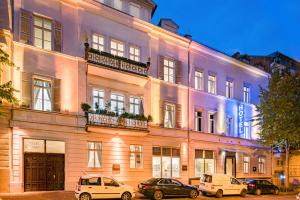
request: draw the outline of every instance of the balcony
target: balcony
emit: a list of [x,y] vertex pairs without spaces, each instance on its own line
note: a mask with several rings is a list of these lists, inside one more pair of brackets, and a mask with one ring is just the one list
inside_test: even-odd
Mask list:
[[116,56],[106,52],[96,50],[88,47],[88,44],[84,44],[86,45],[85,54],[86,60],[90,63],[102,66],[103,67],[111,69],[125,72],[145,77],[149,76],[148,75],[148,70],[151,62],[147,62],[147,64],[139,62],[134,61],[123,57]]
[[[94,127],[92,131],[95,131],[95,125],[96,126],[111,128],[127,129],[133,131],[131,130],[140,131],[144,131],[148,132],[148,121],[144,120],[133,119],[116,116],[112,116],[103,114],[89,113],[87,113],[87,125],[91,131],[91,127]],[[101,129],[101,133],[105,130]],[[125,133],[125,135],[129,135],[127,134]],[[123,132],[125,131],[120,131]]]

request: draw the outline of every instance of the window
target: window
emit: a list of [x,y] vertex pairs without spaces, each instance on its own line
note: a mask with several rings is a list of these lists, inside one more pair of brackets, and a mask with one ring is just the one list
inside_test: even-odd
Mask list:
[[111,178],[103,177],[103,180],[104,186],[118,187],[120,185],[116,182],[118,181],[115,181],[115,180]]
[[141,168],[142,166],[142,146],[140,145],[130,145],[130,168]]
[[204,81],[203,80],[203,72],[195,71],[195,89],[198,90],[203,90],[204,87],[203,86]]
[[140,114],[140,106],[141,102],[140,98],[134,97],[130,97],[130,113],[138,115]]
[[175,105],[166,103],[165,105],[164,116],[164,127],[167,128],[174,128],[175,126]]
[[152,165],[152,176],[156,178],[162,177],[163,178],[180,177],[180,150],[179,148],[169,147],[153,147],[152,150],[153,150]]
[[244,84],[243,91],[243,99],[245,103],[250,103],[250,87],[249,86],[245,86]]
[[241,184],[237,179],[233,178],[231,178],[231,184],[240,185]]
[[216,94],[216,76],[210,75],[208,77],[208,92],[214,94]]
[[122,0],[114,0],[113,5],[115,9],[122,10]]
[[210,133],[214,133],[215,131],[215,113],[209,113],[209,125],[208,132]]
[[245,173],[249,173],[250,165],[250,157],[248,156],[244,156],[243,161],[243,172]]
[[164,59],[164,80],[168,82],[174,83],[175,81],[174,73],[175,69],[175,66],[174,61],[166,59]]
[[36,16],[34,16],[34,46],[45,49],[50,50],[52,49],[52,24],[51,20]]
[[124,46],[123,42],[118,41],[114,40],[111,40],[111,54],[116,55],[122,57],[124,57]]
[[130,15],[134,16],[135,17],[140,18],[140,7],[138,5],[131,3],[129,5],[129,11]]
[[196,111],[195,114],[195,131],[202,131],[202,112],[198,111]]
[[115,94],[111,94],[111,111],[113,111],[117,113],[119,115],[125,112],[124,102],[124,98],[125,99],[123,95]]
[[140,60],[140,48],[139,48],[135,46],[130,46],[130,53],[129,51],[130,56],[130,60],[135,60],[133,61],[139,62]]
[[102,90],[94,89],[93,92],[93,109],[95,110],[99,109],[103,109],[105,108],[104,101],[104,91]]
[[233,121],[233,120],[231,116],[227,116],[226,119],[226,135],[228,136],[232,136],[232,131],[233,123],[232,125]]
[[228,81],[227,79],[226,84],[226,97],[229,98],[233,98],[233,89],[234,85],[233,81]]
[[244,135],[245,139],[251,139],[251,122],[244,122]]
[[101,143],[97,142],[88,142],[88,167],[97,168],[101,167]]
[[104,37],[102,35],[96,34],[94,33],[92,37],[92,48],[95,49],[99,50],[100,51],[104,51]]
[[52,90],[51,83],[52,82],[39,79],[34,79],[34,109],[36,110],[47,111],[51,111],[52,109]]
[[213,174],[215,171],[215,165],[214,152],[210,150],[206,150],[196,149],[195,152],[195,176],[198,177],[206,173]]
[[263,157],[259,157],[258,160],[258,172],[261,173],[265,173],[265,158]]

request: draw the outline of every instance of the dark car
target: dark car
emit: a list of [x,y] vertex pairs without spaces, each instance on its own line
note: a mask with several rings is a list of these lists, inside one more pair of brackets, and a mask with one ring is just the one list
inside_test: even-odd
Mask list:
[[167,178],[152,178],[142,183],[141,182],[138,186],[140,194],[141,193],[147,197],[157,199],[161,199],[166,196],[187,196],[191,198],[196,198],[199,194],[197,187],[188,185],[186,185],[175,179]]
[[277,195],[279,194],[279,188],[270,182],[266,180],[250,180],[247,185],[248,192],[251,193],[258,195],[262,194],[266,194],[271,193]]

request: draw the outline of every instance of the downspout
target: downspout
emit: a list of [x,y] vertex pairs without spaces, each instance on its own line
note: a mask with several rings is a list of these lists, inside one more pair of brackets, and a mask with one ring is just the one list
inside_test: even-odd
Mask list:
[[188,156],[188,180],[190,177],[190,88],[191,74],[190,57],[190,44],[191,46],[192,39],[190,35],[186,35],[185,37],[189,39],[188,52],[188,87],[187,104],[187,132],[188,142],[187,146]]

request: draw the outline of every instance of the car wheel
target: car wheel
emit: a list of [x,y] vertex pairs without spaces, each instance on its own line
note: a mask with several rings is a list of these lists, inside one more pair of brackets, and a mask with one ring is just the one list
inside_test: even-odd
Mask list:
[[161,200],[163,198],[163,194],[162,191],[158,190],[154,192],[153,197],[155,200]]
[[256,195],[261,195],[261,189],[256,189],[255,192]]
[[80,196],[79,200],[91,200],[91,198],[90,194],[86,193],[82,193]]
[[121,197],[122,200],[131,200],[131,194],[128,192],[124,192]]
[[214,195],[218,198],[221,198],[223,196],[223,192],[220,188],[216,193],[216,195]]
[[196,190],[191,190],[190,192],[190,196],[189,194],[190,198],[194,199],[197,198],[198,194],[198,191]]
[[246,189],[242,189],[241,193],[240,194],[241,197],[245,197],[247,193],[247,190]]
[[280,189],[276,188],[273,193],[274,195],[278,195],[279,194],[279,190]]

